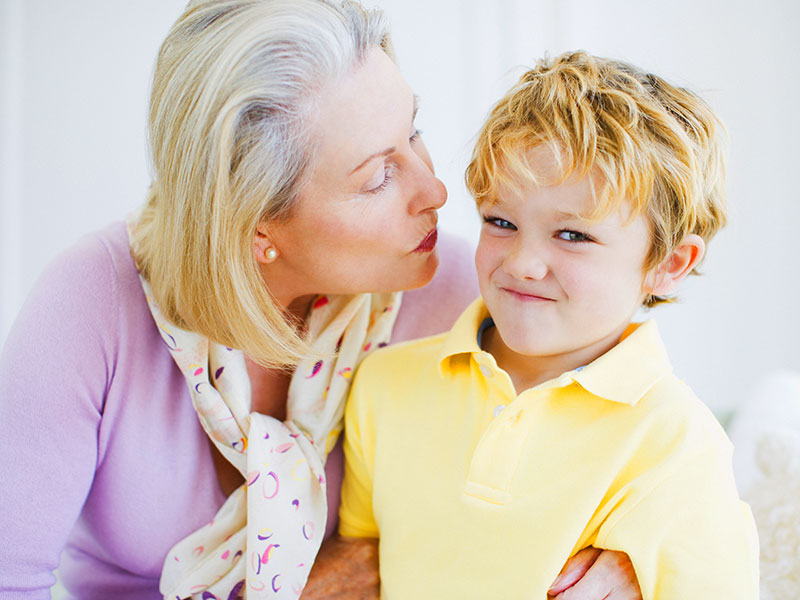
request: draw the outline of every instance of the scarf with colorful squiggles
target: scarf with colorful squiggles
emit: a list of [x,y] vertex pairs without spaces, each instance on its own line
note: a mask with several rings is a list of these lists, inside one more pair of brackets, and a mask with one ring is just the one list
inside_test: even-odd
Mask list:
[[179,329],[164,319],[145,280],[140,278],[153,318],[173,358],[185,378],[201,425],[222,455],[242,473],[246,482],[229,496],[212,521],[175,545],[166,557],[159,588],[165,599],[232,600],[239,598],[297,598],[302,591],[324,535],[327,516],[325,460],[341,432],[344,403],[354,369],[367,353],[388,343],[401,301],[401,293],[345,296],[320,296],[314,301],[306,323],[315,356],[333,356],[327,360],[308,359],[297,366],[288,390],[286,422],[250,410],[250,383],[242,352],[216,344],[197,334]]

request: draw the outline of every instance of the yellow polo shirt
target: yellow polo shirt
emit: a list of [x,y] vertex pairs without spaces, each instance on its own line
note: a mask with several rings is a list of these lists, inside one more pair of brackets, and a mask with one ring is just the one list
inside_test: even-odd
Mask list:
[[645,600],[754,599],[758,597],[757,537],[750,509],[738,498],[731,467],[732,447],[716,419],[673,373],[654,321],[629,327],[619,344],[589,365],[517,394],[507,373],[478,345],[477,332],[488,313],[479,299],[461,316],[450,333],[389,347],[368,357],[358,371],[345,412],[346,470],[342,493],[340,532],[347,536],[380,537],[380,567],[383,599],[545,599],[547,590],[570,555],[589,545],[623,551],[631,557]]

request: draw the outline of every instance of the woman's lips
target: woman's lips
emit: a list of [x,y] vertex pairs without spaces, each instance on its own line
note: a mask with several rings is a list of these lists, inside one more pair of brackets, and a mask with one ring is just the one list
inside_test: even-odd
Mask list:
[[438,236],[438,232],[437,228],[433,228],[427,235],[413,252],[416,253],[426,253],[432,251],[435,247],[437,242]]

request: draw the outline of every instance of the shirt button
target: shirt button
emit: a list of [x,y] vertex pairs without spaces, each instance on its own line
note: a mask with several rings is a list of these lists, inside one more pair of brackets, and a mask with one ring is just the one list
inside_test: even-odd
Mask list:
[[491,368],[487,366],[482,364],[479,368],[484,377],[488,378],[492,377],[494,373],[493,372]]
[[497,417],[506,407],[505,405],[499,405],[494,409],[493,413],[493,417]]

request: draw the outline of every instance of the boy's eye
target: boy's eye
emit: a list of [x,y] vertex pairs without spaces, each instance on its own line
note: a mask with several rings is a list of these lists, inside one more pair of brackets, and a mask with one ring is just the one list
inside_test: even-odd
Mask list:
[[581,232],[572,230],[561,230],[557,233],[556,237],[563,240],[570,242],[588,242],[595,241],[590,236]]
[[515,230],[517,229],[515,225],[507,220],[501,218],[490,216],[486,216],[482,218],[486,224],[502,229]]

